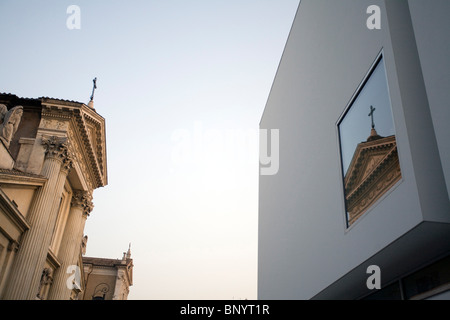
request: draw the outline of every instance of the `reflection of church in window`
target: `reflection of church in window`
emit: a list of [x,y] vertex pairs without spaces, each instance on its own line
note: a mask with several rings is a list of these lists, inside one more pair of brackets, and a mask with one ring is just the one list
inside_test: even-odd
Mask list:
[[371,107],[372,127],[370,134],[366,141],[359,143],[356,148],[344,179],[345,195],[348,225],[350,226],[374,204],[384,194],[401,179],[401,172],[400,168],[395,135],[384,137],[378,135],[373,122],[373,113],[375,109]]

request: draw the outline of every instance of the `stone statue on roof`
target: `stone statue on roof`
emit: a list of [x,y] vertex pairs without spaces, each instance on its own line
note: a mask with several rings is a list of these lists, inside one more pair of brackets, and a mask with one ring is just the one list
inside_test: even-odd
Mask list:
[[5,117],[5,116],[8,112],[7,106],[3,104],[0,104],[0,123],[3,123],[3,121]]
[[6,106],[2,105],[0,107],[0,119],[4,121],[0,125],[0,139],[8,149],[12,139],[17,130],[21,120],[23,113],[23,106],[17,106],[8,111],[5,112]]

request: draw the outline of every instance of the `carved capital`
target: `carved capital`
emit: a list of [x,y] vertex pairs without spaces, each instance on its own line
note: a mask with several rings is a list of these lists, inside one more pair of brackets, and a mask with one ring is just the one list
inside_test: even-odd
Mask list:
[[61,169],[68,172],[72,168],[73,164],[73,157],[69,150],[69,143],[68,138],[64,137],[50,136],[42,136],[42,144],[45,148],[45,154],[47,159],[55,159],[61,161],[62,165]]
[[92,200],[92,194],[89,192],[80,190],[76,190],[73,194],[71,203],[72,207],[77,207],[82,209],[84,215],[89,216],[90,212],[92,211],[94,206]]
[[73,158],[72,160],[71,156],[69,156],[63,159],[63,163],[61,169],[63,171],[67,173],[68,175],[69,171],[73,168]]
[[8,251],[14,251],[12,252],[17,253],[19,249],[19,243],[13,240],[14,241],[10,241],[7,248]]

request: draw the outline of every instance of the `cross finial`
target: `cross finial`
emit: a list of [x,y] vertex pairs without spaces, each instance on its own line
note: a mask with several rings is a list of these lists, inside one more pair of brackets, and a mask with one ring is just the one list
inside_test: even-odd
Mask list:
[[94,97],[95,89],[97,89],[97,84],[96,86],[97,80],[97,78],[94,78],[93,81],[93,87],[92,94],[90,98],[90,101],[93,101]]
[[370,106],[370,114],[369,112],[368,116],[371,117],[371,121],[372,129],[376,128],[375,127],[374,120],[374,111],[377,109],[372,106]]

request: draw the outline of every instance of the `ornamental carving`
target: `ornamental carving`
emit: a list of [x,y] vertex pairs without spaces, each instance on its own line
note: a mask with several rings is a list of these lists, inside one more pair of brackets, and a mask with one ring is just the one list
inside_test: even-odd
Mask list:
[[[78,143],[72,143],[71,146],[72,150],[72,154],[75,159],[77,159],[77,163],[80,167],[82,172],[85,173],[83,176],[85,179],[88,186],[89,191],[90,190],[95,188],[93,183],[90,177],[89,171],[85,161],[82,159],[85,159],[82,155],[81,149]],[[76,136],[74,131],[70,126],[67,132],[68,136],[71,141],[77,141]]]
[[382,137],[369,141],[360,143],[355,151],[354,157],[350,166],[344,179],[346,200],[346,205],[348,213],[348,217],[349,225],[353,224],[364,213],[391,188],[401,179],[401,173],[397,151],[395,136]]
[[40,281],[38,289],[37,298],[43,300],[45,299],[50,285],[52,284],[53,280],[53,272],[54,271],[49,268],[45,268],[42,272]]
[[46,136],[42,136],[42,145],[44,145],[46,158],[54,159],[58,160],[62,162],[62,170],[68,171],[72,168],[73,164],[73,157],[69,150],[69,142],[66,137]]
[[65,131],[67,130],[68,124],[66,121],[55,119],[49,119],[43,118],[41,122],[41,128],[46,129],[56,130]]
[[81,254],[84,256],[86,253],[88,238],[88,236],[86,235],[82,238],[81,245]]
[[71,203],[72,207],[77,207],[82,209],[84,214],[88,216],[90,214],[94,207],[92,200],[92,195],[91,193],[86,191],[76,190],[73,194]]
[[23,113],[23,106],[17,106],[8,111],[6,106],[2,104],[0,107],[0,139],[8,149],[12,139],[17,130],[21,120]]

